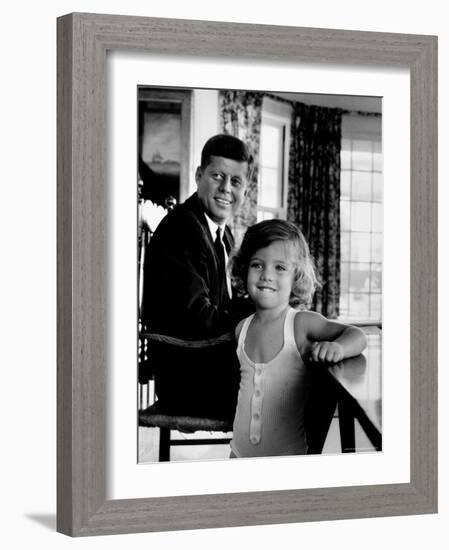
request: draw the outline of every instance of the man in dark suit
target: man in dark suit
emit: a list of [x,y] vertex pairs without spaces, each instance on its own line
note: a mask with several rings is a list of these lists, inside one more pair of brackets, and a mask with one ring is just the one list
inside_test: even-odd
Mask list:
[[[234,330],[238,321],[249,312],[247,307],[233,294],[225,265],[234,244],[232,233],[226,223],[238,210],[245,199],[251,159],[247,147],[237,138],[226,135],[217,135],[207,141],[201,154],[201,164],[196,171],[197,192],[167,215],[160,223],[149,244],[144,267],[143,305],[142,319],[147,331],[189,342],[213,338]],[[161,343],[151,342],[149,354],[152,369],[155,373],[156,392],[161,407],[169,412],[231,419],[234,413],[238,389],[239,369],[235,353],[235,343],[214,347],[201,348],[173,345],[166,339]]]

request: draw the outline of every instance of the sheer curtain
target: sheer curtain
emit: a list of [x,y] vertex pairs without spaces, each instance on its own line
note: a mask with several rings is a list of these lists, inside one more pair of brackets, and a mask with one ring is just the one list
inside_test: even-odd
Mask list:
[[341,125],[342,111],[339,109],[310,106],[300,103],[293,103],[290,148],[288,199],[287,218],[301,228],[309,245],[311,253],[315,260],[318,273],[322,286],[315,294],[313,309],[330,318],[338,318],[340,291],[340,169]]

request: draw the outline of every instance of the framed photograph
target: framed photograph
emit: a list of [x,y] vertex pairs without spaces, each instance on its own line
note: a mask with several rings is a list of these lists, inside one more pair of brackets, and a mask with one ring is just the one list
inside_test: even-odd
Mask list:
[[[187,529],[428,513],[437,511],[437,285],[436,276],[437,246],[437,39],[430,36],[376,33],[85,14],[71,14],[58,18],[58,531],[74,536]],[[293,156],[292,112],[304,119],[311,109],[320,113],[345,118],[338,149],[341,264],[338,298],[323,300],[324,306],[337,308],[325,315],[368,322],[384,331],[382,370],[378,340],[362,364],[327,371],[338,391],[339,418],[343,455],[236,460],[165,462],[145,458],[139,434],[162,427],[146,414],[137,366],[139,340],[137,320],[143,298],[138,281],[144,261],[135,237],[149,211],[147,201],[165,210],[185,201],[194,191],[201,146],[214,133],[229,133],[226,116],[238,107],[242,94],[258,98],[256,113],[260,119],[258,175],[250,187],[250,206],[234,223],[236,236],[255,221],[268,218],[290,219],[296,213],[289,173]],[[372,407],[364,408],[347,381],[360,386],[361,373],[369,373],[379,390]],[[375,453],[355,453],[354,418],[359,423]],[[382,241],[382,208],[386,219],[394,219],[396,209],[407,212],[407,222],[386,227]],[[378,465],[398,458],[394,475],[388,476]],[[399,257],[406,277],[393,279]],[[366,117],[363,128],[352,123],[351,116]],[[330,470],[344,473],[339,479],[329,477]],[[124,265],[129,266],[131,276],[124,280]],[[321,452],[324,441],[313,440]],[[344,85],[329,87],[340,78]]]
[[[153,341],[158,331],[173,337],[185,336],[185,325],[198,331],[196,338],[208,336],[207,327],[192,316],[187,323],[174,323],[171,313],[167,327],[162,326],[166,313],[175,311],[181,318],[182,298],[175,295],[175,288],[182,285],[181,263],[201,255],[193,235],[186,236],[184,260],[181,251],[171,253],[181,239],[175,236],[170,244],[164,235],[166,225],[155,235],[158,225],[167,214],[196,193],[195,173],[200,161],[203,136],[230,135],[246,141],[258,168],[252,171],[244,203],[228,222],[236,251],[248,227],[264,220],[288,220],[300,228],[309,246],[322,286],[316,290],[311,308],[329,318],[362,327],[369,343],[359,366],[352,360],[329,372],[335,391],[322,379],[312,380],[316,390],[315,407],[313,389],[306,408],[293,383],[289,384],[295,403],[288,415],[298,419],[304,417],[307,428],[307,454],[381,451],[382,371],[381,365],[383,223],[382,98],[370,96],[310,94],[277,91],[157,87],[140,84],[138,91],[138,173],[139,369],[139,425],[138,450],[139,462],[226,459],[230,454],[234,410],[222,421],[217,401],[222,400],[234,404],[238,391],[237,384],[226,387],[226,376],[239,381],[230,359],[220,368],[220,359],[227,353],[225,344],[200,351],[174,350],[174,344]],[[270,447],[260,442],[245,452],[278,456],[306,450],[304,445]],[[170,370],[170,364],[193,364],[196,373],[185,368],[186,377],[172,369],[169,393],[154,391],[163,376],[157,369]],[[339,397],[348,397],[349,406],[355,400],[360,416],[350,428],[351,436],[343,442],[338,431],[345,435],[344,418],[345,405]],[[200,384],[213,398],[216,411],[194,417],[193,406],[200,402],[206,410],[208,398],[195,391]],[[199,365],[203,352],[219,379],[200,371]],[[287,440],[303,441],[304,436],[299,427],[285,432]],[[261,403],[260,409],[266,414],[263,440],[268,441],[268,413]],[[186,398],[175,398],[178,384]],[[164,250],[158,250],[157,240],[164,238]],[[178,174],[181,170],[188,175],[181,184]],[[120,145],[112,157],[120,156],[124,148]],[[208,276],[198,268],[197,274],[205,281]],[[122,113],[125,100],[116,99]],[[159,278],[161,264],[164,268],[164,281]],[[184,222],[183,233],[187,235],[190,226]],[[234,354],[235,342],[230,342],[230,353]],[[328,393],[325,406],[322,401],[327,386]],[[189,271],[185,273],[190,284],[193,274]],[[195,293],[185,292],[189,302]],[[184,414],[174,414],[182,405]],[[307,377],[314,366],[306,369]],[[180,150],[185,152],[180,162]]]

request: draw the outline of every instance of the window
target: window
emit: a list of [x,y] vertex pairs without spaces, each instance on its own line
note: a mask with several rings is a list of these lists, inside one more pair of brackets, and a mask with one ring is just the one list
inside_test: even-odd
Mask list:
[[341,158],[341,196],[340,200],[341,218],[341,276],[340,299],[340,318],[351,321],[380,322],[382,317],[382,267],[383,245],[383,180],[382,169],[381,124],[380,118],[343,116]]
[[285,219],[287,199],[286,195],[288,183],[288,150],[290,127],[290,118],[286,115],[270,113],[264,108],[262,114],[262,119],[260,145],[260,164],[258,194],[257,221],[261,221],[265,219],[278,218]]

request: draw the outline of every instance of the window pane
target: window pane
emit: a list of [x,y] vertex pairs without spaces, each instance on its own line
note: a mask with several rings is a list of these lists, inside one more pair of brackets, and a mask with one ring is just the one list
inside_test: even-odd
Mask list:
[[262,167],[261,174],[261,180],[259,200],[259,204],[262,206],[266,206],[276,208],[280,206],[280,195],[279,174],[277,169]]
[[350,263],[350,292],[370,292],[370,263]]
[[265,123],[262,125],[261,136],[261,141],[260,154],[261,164],[268,167],[277,168],[280,163],[280,144],[282,144],[282,128],[269,125]]
[[376,141],[374,142],[373,143],[373,170],[381,172],[383,171],[383,157],[382,153],[381,142],[380,141]]
[[348,201],[341,201],[340,204],[340,219],[341,231],[350,230],[350,202]]
[[372,231],[377,232],[382,232],[383,230],[383,205],[378,203],[372,203]]
[[356,231],[371,231],[371,203],[367,202],[353,202],[351,205],[351,230]]
[[349,294],[349,307],[351,314],[352,319],[369,319],[369,294]]
[[373,200],[376,201],[382,201],[383,199],[383,177],[382,173],[373,172]]
[[367,140],[353,140],[352,145],[352,170],[372,171],[372,145],[371,141]]
[[339,304],[340,308],[340,317],[343,318],[348,319],[349,317],[349,295],[345,293],[340,293],[340,300]]
[[[345,134],[341,142],[340,203],[340,244],[341,260],[340,283],[340,317],[351,321],[368,320],[379,321],[381,317],[383,241],[383,158],[381,138],[368,135],[354,140]],[[365,121],[360,118],[359,137],[364,132]]]
[[367,201],[371,200],[371,172],[352,171],[352,191],[351,196],[352,200],[358,200]]
[[276,216],[275,215],[273,212],[261,210],[258,210],[257,215],[257,220],[258,222],[261,221],[268,219],[272,219]]
[[381,320],[381,312],[382,298],[381,294],[371,294],[370,299],[370,318],[372,319]]
[[350,264],[347,262],[343,262],[341,263],[340,274],[340,291],[345,294],[348,292],[349,288],[349,268]]
[[340,198],[349,200],[350,199],[351,187],[351,172],[349,171],[342,171],[340,175]]
[[376,262],[382,262],[383,256],[383,235],[381,234],[372,234],[371,261]]
[[370,233],[353,233],[351,236],[351,262],[370,262]]
[[351,166],[351,141],[347,139],[342,139],[341,142],[341,150],[340,154],[341,164],[341,170],[350,170]]
[[350,255],[350,233],[347,231],[341,231],[340,235],[341,235],[340,239],[341,251],[341,260],[344,261],[349,261]]
[[382,268],[381,264],[372,264],[371,269],[371,291],[374,292],[381,292],[382,288]]

